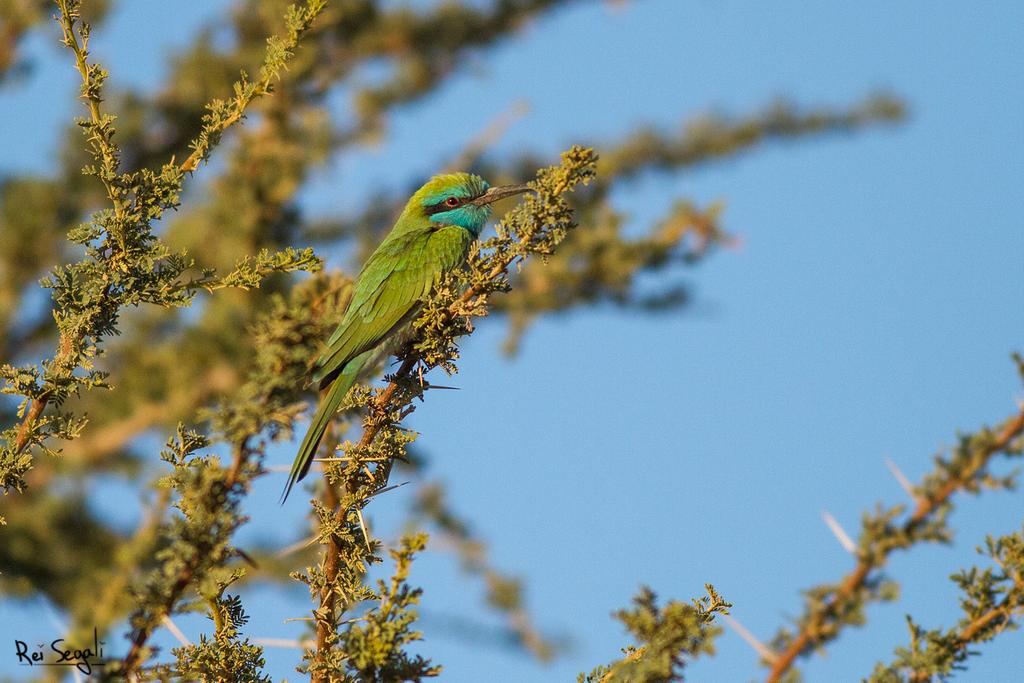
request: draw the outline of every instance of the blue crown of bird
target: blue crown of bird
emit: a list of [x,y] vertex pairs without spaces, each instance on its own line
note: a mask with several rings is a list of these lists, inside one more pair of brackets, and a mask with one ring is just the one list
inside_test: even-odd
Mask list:
[[353,287],[353,293],[342,320],[328,341],[325,350],[313,366],[312,379],[323,394],[294,461],[281,498],[283,503],[294,485],[306,476],[329,423],[362,370],[380,346],[414,319],[434,285],[447,273],[464,265],[471,244],[479,235],[491,214],[491,203],[528,191],[528,185],[491,186],[480,176],[461,172],[434,176],[412,195],[392,229],[365,263]]

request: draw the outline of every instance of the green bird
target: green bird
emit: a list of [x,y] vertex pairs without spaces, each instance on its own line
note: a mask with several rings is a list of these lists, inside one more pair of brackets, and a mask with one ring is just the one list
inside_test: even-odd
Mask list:
[[393,228],[365,263],[354,285],[354,292],[341,322],[328,341],[327,348],[313,366],[312,380],[320,390],[325,390],[295,459],[282,495],[283,503],[295,484],[306,476],[327,426],[365,364],[371,360],[376,349],[415,318],[425,297],[444,274],[464,265],[472,241],[478,237],[490,215],[490,203],[530,190],[527,185],[490,186],[481,177],[467,173],[436,175],[411,197]]

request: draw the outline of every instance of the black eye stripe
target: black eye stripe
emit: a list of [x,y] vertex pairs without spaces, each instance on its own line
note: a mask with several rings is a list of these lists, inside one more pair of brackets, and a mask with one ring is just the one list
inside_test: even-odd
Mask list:
[[448,205],[446,202],[452,197],[450,197],[435,204],[425,206],[425,214],[430,215],[451,210],[461,207],[471,200],[472,198],[463,199],[457,197],[458,203],[454,205]]
[[445,211],[449,210],[454,207],[448,207],[442,201],[441,203],[430,205],[425,206],[425,212],[427,215],[431,215]]

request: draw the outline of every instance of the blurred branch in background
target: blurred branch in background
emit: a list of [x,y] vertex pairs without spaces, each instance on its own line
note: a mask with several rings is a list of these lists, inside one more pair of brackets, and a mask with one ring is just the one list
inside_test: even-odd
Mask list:
[[426,524],[433,533],[433,548],[453,551],[459,560],[462,568],[467,574],[483,579],[486,589],[486,602],[504,617],[510,641],[523,648],[542,661],[548,661],[559,654],[560,641],[540,632],[532,621],[526,609],[521,580],[501,572],[488,558],[486,544],[474,534],[468,521],[456,515],[446,499],[443,487],[437,483],[424,483],[418,492],[411,522],[415,525]]
[[[29,71],[32,64],[20,59],[19,50],[22,40],[30,30],[49,19],[54,12],[54,0],[6,0],[0,6],[0,85],[8,77]],[[109,8],[108,0],[95,0],[82,10],[85,21],[91,24],[96,24],[106,15]]]

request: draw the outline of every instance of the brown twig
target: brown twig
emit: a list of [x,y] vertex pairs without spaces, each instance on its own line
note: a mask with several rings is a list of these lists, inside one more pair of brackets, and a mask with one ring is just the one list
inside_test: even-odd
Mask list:
[[50,394],[44,393],[31,402],[24,418],[19,426],[14,445],[14,454],[19,454],[23,451],[29,440],[29,433],[48,403]]
[[[792,666],[795,660],[814,645],[813,633],[824,617],[837,611],[838,607],[850,600],[866,583],[872,571],[882,565],[889,551],[882,555],[875,558],[868,556],[862,557],[852,572],[845,577],[817,619],[803,627],[799,633],[784,650],[776,655],[767,678],[767,683],[776,683]],[[992,456],[1010,446],[1011,442],[1024,432],[1024,410],[1007,420],[992,442],[986,446],[984,455],[955,479],[950,479],[933,494],[927,497],[920,497],[910,517],[904,524],[902,530],[907,535],[911,535],[923,525],[959,490],[980,470],[986,465]]]
[[[333,634],[333,628],[330,621],[324,618],[317,618],[316,623],[316,652],[326,652],[330,647],[330,639]],[[340,552],[332,536],[330,550],[325,560],[324,570],[328,577],[336,577],[339,571]],[[327,587],[320,595],[321,611],[325,616],[334,614],[336,603],[336,593]],[[323,502],[328,509],[335,509],[339,507],[340,500],[336,490],[333,486],[328,485],[324,487]],[[311,679],[313,683],[320,681],[329,681],[329,679],[316,674]],[[330,444],[331,450],[338,445],[333,439]]]

